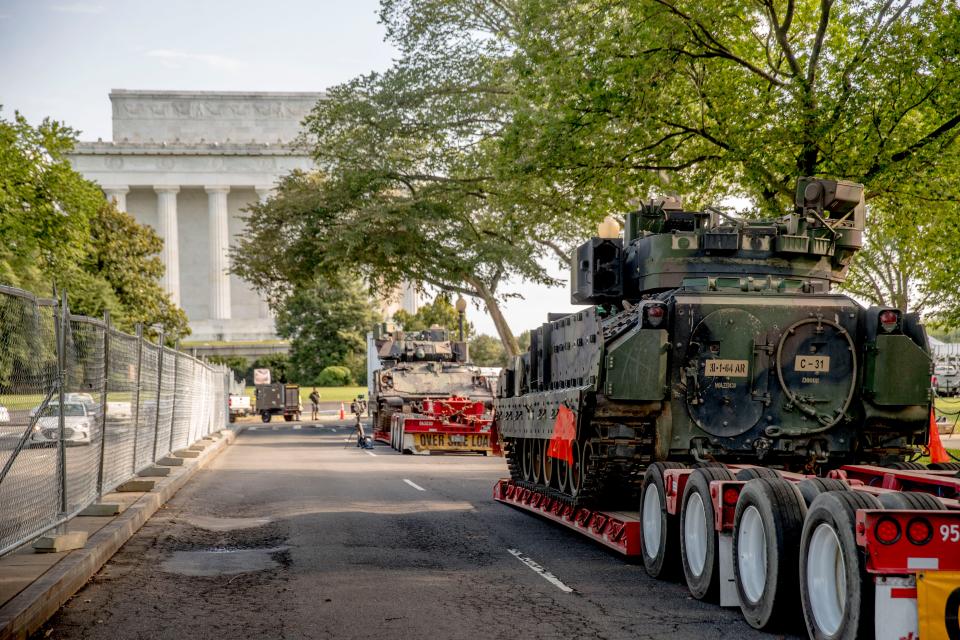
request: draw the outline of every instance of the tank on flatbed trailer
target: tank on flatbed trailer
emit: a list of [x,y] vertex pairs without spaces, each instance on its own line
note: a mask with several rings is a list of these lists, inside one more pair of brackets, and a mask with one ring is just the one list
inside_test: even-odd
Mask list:
[[[367,353],[376,354],[377,363],[373,368],[369,381],[370,409],[375,439],[393,444],[399,450],[411,453],[427,453],[432,450],[490,451],[489,424],[493,401],[492,384],[477,367],[468,363],[467,343],[451,341],[448,331],[438,328],[415,332],[404,332],[391,323],[381,323],[370,336],[372,344]],[[447,434],[441,439],[439,435],[431,441],[427,436],[412,438],[412,434],[420,431],[420,422],[433,424],[425,433]],[[459,407],[447,416],[442,407]],[[486,442],[484,446],[477,444],[482,440]]]
[[656,461],[746,463],[822,472],[848,463],[885,463],[907,459],[926,441],[930,404],[930,360],[925,332],[917,315],[879,306],[865,309],[850,297],[830,291],[844,276],[863,239],[864,211],[861,185],[806,177],[798,182],[795,213],[772,221],[735,220],[715,210],[685,211],[676,201],[658,201],[626,216],[625,237],[595,237],[578,248],[572,267],[572,302],[594,305],[567,315],[555,315],[532,332],[530,348],[502,374],[494,420],[502,436],[513,480],[557,492],[578,505],[634,506],[647,468]]

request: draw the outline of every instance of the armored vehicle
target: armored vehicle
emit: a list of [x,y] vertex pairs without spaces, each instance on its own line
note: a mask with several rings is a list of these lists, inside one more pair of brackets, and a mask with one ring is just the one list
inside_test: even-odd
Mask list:
[[623,238],[615,231],[592,239],[577,248],[572,266],[572,303],[593,305],[571,314],[553,315],[532,333],[530,348],[502,372],[494,417],[515,482],[546,490],[574,504],[634,502],[648,467],[690,464],[741,463],[819,474],[848,462],[884,464],[903,460],[925,442],[930,413],[930,360],[925,333],[917,315],[880,307],[866,308],[831,287],[842,282],[862,239],[865,212],[862,186],[850,182],[805,178],[798,180],[794,214],[763,222],[735,219],[715,209],[688,212],[672,199],[654,202],[626,215]]
[[482,403],[487,413],[492,409],[493,401],[492,386],[476,367],[468,363],[468,352],[466,343],[451,340],[448,331],[438,328],[415,332],[404,332],[391,323],[381,323],[370,336],[369,358],[374,359],[369,380],[370,410],[375,437],[391,443],[391,417],[398,412],[413,414],[424,412],[424,401],[456,398],[460,401],[467,400]]

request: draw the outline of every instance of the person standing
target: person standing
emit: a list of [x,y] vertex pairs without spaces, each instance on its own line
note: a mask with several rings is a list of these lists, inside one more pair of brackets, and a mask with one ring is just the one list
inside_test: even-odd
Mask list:
[[315,386],[309,396],[311,403],[312,410],[311,413],[311,419],[315,421],[318,420],[320,396]]

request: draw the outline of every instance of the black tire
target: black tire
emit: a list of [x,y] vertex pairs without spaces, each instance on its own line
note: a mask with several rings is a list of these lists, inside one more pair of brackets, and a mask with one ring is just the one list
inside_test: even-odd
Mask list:
[[294,417],[292,414],[285,414],[284,413],[283,418],[285,422],[289,422],[293,421]]
[[236,415],[232,414],[230,414],[228,419],[231,424],[235,423],[236,421]]
[[[799,548],[807,508],[804,499],[795,484],[779,478],[759,478],[748,481],[741,491],[736,507],[733,534],[733,559],[735,582],[743,615],[747,622],[756,629],[791,628],[800,620],[800,613],[795,606],[799,595],[798,572]],[[759,573],[749,570],[760,544],[763,548],[762,569]]]
[[[684,468],[683,464],[672,462],[655,462],[646,469],[641,489],[639,512],[641,523],[641,552],[645,570],[651,577],[658,578],[675,574],[678,567],[679,553],[679,543],[678,534],[679,530],[678,517],[667,512],[663,471],[667,469]],[[649,496],[651,511],[654,505],[652,501],[655,496],[659,502],[660,521],[656,543],[651,539],[648,546],[644,530],[645,503]],[[648,495],[648,490],[657,492]]]
[[[718,552],[717,536],[714,526],[714,513],[709,484],[712,480],[735,480],[734,476],[727,468],[709,466],[695,469],[690,475],[683,493],[682,506],[679,521],[680,533],[681,563],[688,588],[693,596],[698,599],[715,600],[719,589]],[[698,545],[702,543],[703,551],[689,548],[688,535],[692,539],[696,539]],[[702,554],[702,564],[697,574],[697,566],[690,563],[700,564]]]
[[268,423],[271,421],[272,417],[271,413],[267,411],[263,411],[261,414],[261,419],[263,423]]
[[926,470],[926,467],[919,463],[907,461],[900,461],[886,464],[885,468],[896,470]]
[[960,462],[944,462],[940,463],[931,463],[927,465],[927,468],[933,470],[951,470],[960,471]]
[[746,481],[761,478],[769,478],[773,479],[782,477],[778,474],[780,473],[773,469],[765,467],[747,467],[739,470],[735,475],[737,480]]
[[804,499],[808,508],[816,498],[820,494],[832,491],[849,491],[850,487],[844,482],[838,479],[826,478],[809,478],[799,482],[797,486]]
[[542,484],[543,470],[543,440],[539,439],[533,439],[530,441],[531,447],[532,481],[540,486]]
[[690,468],[694,469],[707,468],[727,468],[725,464],[719,462],[713,461],[708,461],[704,462],[697,462],[693,464]]
[[[860,509],[881,509],[881,504],[873,495],[856,491],[829,491],[818,496],[809,507],[804,524],[800,548],[800,579],[801,601],[806,627],[810,638],[817,640],[850,640],[874,637],[874,607],[875,589],[873,579],[867,574],[865,554],[855,541],[856,511]],[[825,626],[830,617],[823,609],[823,602],[833,603],[839,612],[837,627]],[[830,575],[843,577],[845,585],[842,589],[828,580],[818,580],[816,576]],[[819,609],[815,610],[811,600],[811,590],[816,590]],[[834,554],[828,553],[829,545],[832,541],[836,546]],[[819,566],[827,569],[818,571]]]
[[575,497],[579,496],[583,483],[583,467],[582,463],[583,457],[583,443],[574,440],[571,444],[571,451],[573,458],[573,463],[569,465],[569,471],[567,485],[567,491],[568,495]]
[[942,510],[946,508],[942,502],[936,497],[932,495],[918,492],[891,492],[878,495],[877,498],[884,509],[897,510]]
[[549,441],[543,440],[541,445],[542,449],[542,465],[541,476],[543,485],[552,488],[556,488],[557,484],[557,463],[556,459],[548,455]]

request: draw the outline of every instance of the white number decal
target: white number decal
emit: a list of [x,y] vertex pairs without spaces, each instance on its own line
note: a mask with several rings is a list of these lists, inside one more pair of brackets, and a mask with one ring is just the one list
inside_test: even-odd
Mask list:
[[941,537],[944,542],[951,542],[953,543],[960,542],[960,525],[955,524],[953,525],[948,525],[944,524],[940,526],[940,533]]

